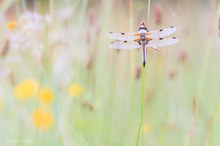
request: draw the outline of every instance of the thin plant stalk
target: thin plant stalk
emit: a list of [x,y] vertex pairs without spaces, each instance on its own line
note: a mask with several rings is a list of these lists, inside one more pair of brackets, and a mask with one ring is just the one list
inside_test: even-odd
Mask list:
[[148,0],[148,6],[147,19],[147,25],[149,25],[150,19],[150,12],[151,0]]
[[52,18],[54,18],[54,0],[49,0],[49,11]]
[[[139,142],[141,133],[144,133],[142,132],[143,128],[143,123],[144,109],[144,104],[145,90],[145,67],[142,67],[142,96],[141,100],[140,115],[140,121],[138,131],[138,136],[136,142],[136,146],[139,146]],[[142,137],[143,139],[143,134]]]
[[25,11],[27,10],[27,5],[25,0],[21,0],[21,2],[22,10]]
[[[136,142],[136,146],[139,146],[140,136],[142,132],[142,142],[143,140],[143,126],[144,110],[144,105],[145,89],[145,69],[147,68],[143,67],[142,68],[142,96],[141,100],[140,115],[140,121],[138,131],[138,136]],[[147,25],[149,24],[150,16],[150,0],[148,0],[148,10],[147,21]]]

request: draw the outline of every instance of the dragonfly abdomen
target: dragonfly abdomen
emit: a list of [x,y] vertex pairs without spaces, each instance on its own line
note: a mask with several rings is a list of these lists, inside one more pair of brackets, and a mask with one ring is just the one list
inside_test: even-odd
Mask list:
[[146,42],[145,41],[141,41],[142,43],[142,57],[143,63],[143,67],[145,67],[146,61]]
[[142,40],[142,51],[143,55],[142,53],[143,59],[143,67],[145,67],[146,63],[147,52],[147,48],[146,45],[147,45],[149,41],[144,40],[143,42]]

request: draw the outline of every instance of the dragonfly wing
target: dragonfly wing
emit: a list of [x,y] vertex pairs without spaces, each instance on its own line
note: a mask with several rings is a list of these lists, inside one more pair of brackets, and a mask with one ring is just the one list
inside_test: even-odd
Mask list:
[[110,32],[108,35],[109,38],[112,39],[117,40],[126,41],[137,40],[135,39],[139,38],[140,35],[137,33],[120,33]]
[[176,30],[176,28],[172,26],[170,27],[158,30],[149,31],[146,36],[147,38],[156,39],[162,38],[171,34],[175,32]]
[[158,40],[152,40],[148,42],[147,47],[158,48],[158,47],[162,47],[178,43],[180,41],[175,37],[171,37],[173,38],[164,38],[166,39],[161,38]]
[[136,49],[141,48],[141,45],[137,42],[133,41],[135,42],[121,41],[115,41],[117,42],[112,42],[109,46],[109,48],[116,49],[125,49],[123,50],[132,49]]

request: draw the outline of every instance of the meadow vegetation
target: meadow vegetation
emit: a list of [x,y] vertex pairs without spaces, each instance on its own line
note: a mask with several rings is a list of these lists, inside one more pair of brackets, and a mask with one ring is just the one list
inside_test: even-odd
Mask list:
[[[151,146],[219,146],[220,126],[220,81],[218,77],[220,73],[220,43],[219,39],[220,25],[220,6],[217,0],[120,0],[0,0],[0,146],[87,146],[132,146],[136,145]],[[180,41],[177,45],[161,48],[162,53],[148,48],[146,68],[142,67],[141,50],[121,51],[112,50],[107,47],[110,41],[107,36],[108,32],[137,32],[140,21],[145,21],[149,30],[158,29],[175,25],[178,31],[174,34]]]

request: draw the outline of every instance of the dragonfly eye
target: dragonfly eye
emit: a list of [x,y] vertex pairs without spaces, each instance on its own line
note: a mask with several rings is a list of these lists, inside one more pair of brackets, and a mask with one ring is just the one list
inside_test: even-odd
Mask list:
[[147,31],[150,31],[145,27],[143,28]]
[[146,33],[148,31],[146,27],[140,27],[138,31],[140,33]]
[[139,27],[139,30],[143,29],[147,31],[149,30],[145,27]]

